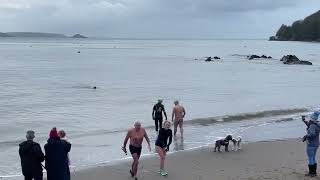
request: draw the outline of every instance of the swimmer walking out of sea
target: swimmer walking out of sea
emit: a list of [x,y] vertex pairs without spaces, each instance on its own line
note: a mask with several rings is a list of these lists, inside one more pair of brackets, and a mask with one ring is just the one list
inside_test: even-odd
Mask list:
[[151,150],[150,141],[146,132],[144,128],[141,127],[141,123],[138,121],[134,123],[134,128],[130,129],[127,134],[124,141],[124,145],[123,145],[122,149],[127,155],[127,151],[126,146],[129,139],[130,139],[130,144],[129,149],[132,156],[133,160],[132,166],[130,170],[131,177],[133,177],[137,180],[137,175],[139,160],[141,154],[143,139],[145,138],[148,144],[149,151],[151,152]]
[[[169,147],[172,142],[172,131],[170,128],[171,124],[170,122],[166,120],[163,125],[163,127],[164,128],[160,129],[158,137],[156,141],[155,146],[157,152],[160,158],[160,173],[162,176],[166,176],[167,174],[167,173],[164,169],[164,165],[166,156],[166,152],[170,151],[169,150]],[[168,141],[169,139],[169,143]]]
[[162,101],[163,100],[159,99],[157,104],[154,105],[152,113],[152,117],[155,122],[155,128],[158,133],[158,129],[161,129],[162,127],[163,118],[162,113],[165,115],[165,119],[167,120],[167,116],[163,103],[162,105]]
[[174,135],[176,138],[177,128],[179,125],[181,136],[182,138],[183,136],[183,120],[186,114],[186,112],[183,106],[179,105],[179,101],[174,101],[175,106],[174,107],[172,111],[172,122],[174,122]]

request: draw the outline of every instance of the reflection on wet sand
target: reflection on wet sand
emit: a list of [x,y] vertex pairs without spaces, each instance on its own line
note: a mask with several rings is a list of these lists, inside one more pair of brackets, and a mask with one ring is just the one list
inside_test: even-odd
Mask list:
[[176,151],[184,150],[184,138],[183,137],[179,138],[175,137],[177,138],[174,138],[174,144],[175,142],[174,146],[175,144],[174,149]]

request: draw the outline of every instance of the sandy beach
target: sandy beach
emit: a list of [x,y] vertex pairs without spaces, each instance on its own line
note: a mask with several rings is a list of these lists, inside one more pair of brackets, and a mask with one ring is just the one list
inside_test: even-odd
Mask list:
[[[305,144],[299,140],[294,139],[288,140],[252,143],[244,145],[241,151],[225,153],[226,152],[218,153],[213,152],[212,147],[204,147],[200,149],[175,153],[167,156],[166,169],[168,173],[168,177],[161,177],[158,172],[159,170],[159,164],[158,157],[146,157],[141,160],[139,170],[139,179],[144,180],[159,180],[163,179],[172,180],[211,180],[215,179],[220,180],[263,180],[267,179],[282,180],[293,180],[310,179],[305,177],[307,158],[305,152]],[[85,170],[74,173],[72,179],[77,180],[130,180],[129,172],[130,162],[122,162],[116,165],[112,165]],[[320,179],[320,177],[316,177],[315,179]]]

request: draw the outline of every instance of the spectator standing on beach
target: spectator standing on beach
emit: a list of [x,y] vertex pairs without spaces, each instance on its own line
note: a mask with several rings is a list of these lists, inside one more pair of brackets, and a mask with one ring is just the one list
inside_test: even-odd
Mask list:
[[123,145],[122,149],[127,155],[127,151],[126,146],[129,139],[130,139],[130,142],[129,149],[133,159],[132,168],[131,166],[130,172],[131,176],[135,178],[135,180],[137,180],[137,174],[139,162],[139,160],[141,153],[142,149],[142,145],[144,138],[145,138],[148,144],[149,151],[151,152],[150,140],[149,139],[145,129],[141,127],[141,123],[138,121],[134,123],[134,128],[130,129],[127,134],[124,141],[124,145]]
[[53,128],[50,132],[49,138],[46,145],[44,146],[45,152],[45,165],[47,172],[47,180],[70,180],[70,174],[68,158],[68,153],[69,153],[71,149],[71,145],[69,142],[61,140],[59,136],[56,128]]
[[162,105],[162,101],[163,100],[159,99],[157,104],[154,105],[152,113],[152,117],[155,122],[155,129],[158,133],[158,129],[161,129],[162,128],[163,118],[163,113],[165,116],[165,120],[167,120],[167,116],[163,103]]
[[160,173],[162,176],[166,176],[167,174],[167,173],[164,169],[165,160],[166,156],[166,152],[170,151],[169,150],[169,148],[172,142],[172,131],[170,128],[171,124],[170,122],[166,120],[163,125],[163,127],[164,128],[160,129],[158,137],[156,141],[155,146],[157,152],[160,158]]
[[[64,142],[68,143],[66,136],[66,134],[64,130],[59,130],[58,133],[58,135],[62,141],[66,141]],[[69,152],[68,154],[68,164],[70,167],[71,162],[70,164]]]
[[186,112],[183,106],[179,105],[179,101],[175,100],[177,101],[174,101],[174,105],[176,106],[173,107],[172,114],[172,122],[174,122],[174,137],[176,137],[177,130],[178,126],[179,126],[181,137],[183,137],[183,121],[186,114]]
[[43,171],[41,163],[42,162],[44,161],[44,155],[39,144],[33,141],[35,137],[35,132],[30,130],[31,131],[27,131],[26,136],[27,140],[19,144],[19,153],[21,160],[22,172],[25,178],[25,180],[43,180]]
[[319,121],[318,122],[320,112],[319,111],[315,111],[311,116],[308,124],[307,133],[303,138],[304,139],[302,140],[307,142],[307,146],[306,149],[309,162],[308,161],[309,173],[305,175],[308,176],[312,177],[317,176],[317,170],[316,153],[319,146],[319,134],[320,130]]

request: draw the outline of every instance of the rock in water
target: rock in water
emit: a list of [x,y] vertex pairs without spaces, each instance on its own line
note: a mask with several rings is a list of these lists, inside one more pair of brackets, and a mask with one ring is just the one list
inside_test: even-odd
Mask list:
[[279,60],[283,62],[283,64],[293,65],[293,64],[308,65],[312,65],[312,63],[308,61],[303,61],[299,59],[299,58],[294,55],[287,55],[283,57]]
[[258,58],[262,58],[260,56],[256,55],[251,55],[250,57],[249,55],[249,60],[252,60]]
[[76,34],[71,37],[73,38],[87,38],[87,37],[80,34]]
[[205,61],[208,62],[212,61],[212,58],[211,57],[207,57]]

